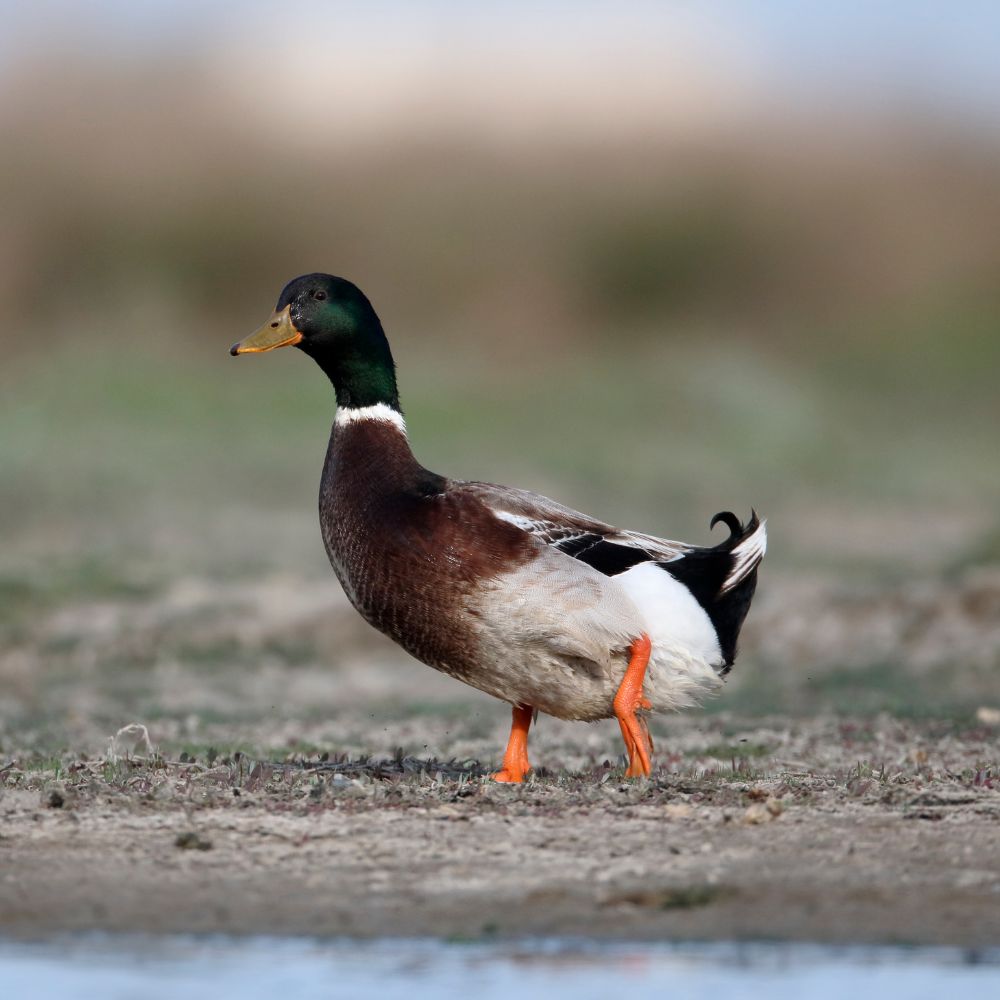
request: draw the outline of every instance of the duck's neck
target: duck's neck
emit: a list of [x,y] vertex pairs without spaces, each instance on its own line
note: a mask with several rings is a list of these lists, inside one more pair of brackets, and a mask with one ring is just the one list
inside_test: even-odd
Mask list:
[[301,346],[318,364],[333,384],[339,411],[368,410],[378,407],[390,409],[402,420],[393,358],[387,340],[377,317],[373,313],[364,325],[347,341],[328,346],[320,342],[314,345],[304,342]]

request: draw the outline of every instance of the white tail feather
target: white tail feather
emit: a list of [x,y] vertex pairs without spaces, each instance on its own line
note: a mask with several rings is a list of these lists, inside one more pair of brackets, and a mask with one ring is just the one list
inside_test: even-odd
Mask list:
[[764,557],[767,543],[766,521],[763,521],[755,531],[736,546],[731,553],[734,559],[734,565],[723,585],[721,592],[725,593],[743,581],[750,573],[754,571]]

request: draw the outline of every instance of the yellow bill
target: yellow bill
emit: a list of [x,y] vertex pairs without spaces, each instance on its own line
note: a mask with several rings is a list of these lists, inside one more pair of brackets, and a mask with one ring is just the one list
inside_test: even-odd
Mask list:
[[261,353],[285,346],[295,345],[302,340],[302,335],[295,327],[290,316],[290,305],[283,309],[275,312],[269,320],[255,332],[230,348],[230,354],[234,356],[247,353]]

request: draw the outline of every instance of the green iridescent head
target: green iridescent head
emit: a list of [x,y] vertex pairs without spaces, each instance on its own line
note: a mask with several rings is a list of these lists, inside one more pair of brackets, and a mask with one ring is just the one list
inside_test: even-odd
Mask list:
[[399,404],[393,359],[380,321],[367,297],[351,281],[327,274],[315,273],[298,277],[287,284],[281,293],[272,317],[252,335],[231,347],[230,354],[261,353],[285,346],[295,346],[313,358],[330,378],[336,392],[338,405],[353,408],[384,403],[398,410]]

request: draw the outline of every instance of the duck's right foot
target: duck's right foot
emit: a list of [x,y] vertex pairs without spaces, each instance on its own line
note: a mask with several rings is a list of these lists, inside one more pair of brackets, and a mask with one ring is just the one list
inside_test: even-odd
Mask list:
[[527,754],[528,734],[534,711],[531,706],[514,706],[512,713],[512,727],[501,770],[493,775],[493,780],[504,783],[521,783],[531,768]]

